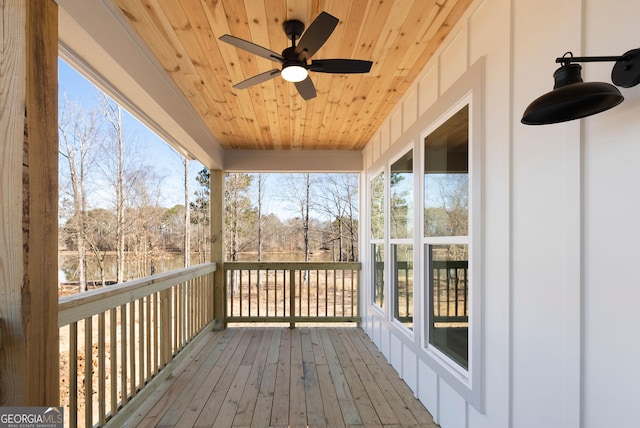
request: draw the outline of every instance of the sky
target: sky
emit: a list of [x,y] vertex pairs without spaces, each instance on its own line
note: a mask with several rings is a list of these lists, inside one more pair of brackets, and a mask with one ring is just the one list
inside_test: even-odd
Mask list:
[[[182,158],[178,153],[153,132],[131,115],[126,112],[123,116],[123,126],[125,137],[134,138],[148,156],[148,160],[154,164],[159,174],[165,178],[162,182],[162,196],[161,205],[167,207],[172,207],[178,204],[184,205],[183,178],[184,174]],[[58,63],[59,93],[59,105],[61,105],[65,96],[70,100],[79,102],[83,107],[87,111],[100,103],[99,93],[97,88],[63,60],[59,58]],[[189,167],[190,177],[190,189],[192,193],[199,185],[194,179],[203,166],[199,161],[190,161]]]

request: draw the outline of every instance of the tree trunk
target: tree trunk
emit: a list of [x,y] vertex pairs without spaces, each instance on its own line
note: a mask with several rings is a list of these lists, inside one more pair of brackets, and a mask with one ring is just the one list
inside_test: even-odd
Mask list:
[[119,152],[118,161],[118,171],[116,196],[117,216],[116,235],[117,271],[117,283],[122,283],[125,279],[125,228],[125,205],[124,182],[124,144],[122,132],[122,125],[121,108],[117,105],[117,115],[115,124],[117,136]]
[[190,229],[190,211],[189,188],[189,170],[188,159],[184,156],[184,185],[185,207],[185,213],[184,222],[185,226],[184,239],[184,267],[190,267],[190,242],[191,238]]
[[310,175],[308,172],[306,175],[306,186],[305,203],[303,211],[304,213],[303,227],[304,233],[304,242],[305,258],[305,262],[310,262],[309,232],[309,221],[310,199]]

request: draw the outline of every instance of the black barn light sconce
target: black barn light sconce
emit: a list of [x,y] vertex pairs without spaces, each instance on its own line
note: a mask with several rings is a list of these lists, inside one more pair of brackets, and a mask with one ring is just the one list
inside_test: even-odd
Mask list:
[[[533,101],[524,112],[521,122],[528,125],[538,125],[558,123],[586,117],[609,109],[621,103],[624,98],[616,86],[627,88],[635,86],[640,83],[640,49],[634,49],[620,56],[580,57],[574,57],[571,52],[567,52],[563,57],[557,58],[555,62],[562,65],[554,73],[554,89]],[[577,62],[615,62],[611,76],[614,85],[603,82],[583,82],[581,75],[581,66]]]

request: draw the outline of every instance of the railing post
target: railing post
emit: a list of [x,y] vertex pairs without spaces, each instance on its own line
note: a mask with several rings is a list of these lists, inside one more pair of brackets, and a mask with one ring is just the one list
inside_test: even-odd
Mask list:
[[[295,270],[291,268],[290,273],[290,280],[289,282],[290,286],[290,290],[289,297],[290,295],[289,313],[289,317],[292,318],[295,316]],[[289,328],[291,329],[295,328],[295,322],[291,321]]]
[[221,330],[226,327],[225,314],[225,301],[224,258],[224,171],[220,170],[210,170],[210,209],[211,255],[211,261],[216,262],[217,268],[213,275],[213,288],[214,330]]
[[160,316],[160,346],[161,362],[160,366],[163,367],[170,361],[171,357],[172,338],[171,319],[171,289],[161,291]]

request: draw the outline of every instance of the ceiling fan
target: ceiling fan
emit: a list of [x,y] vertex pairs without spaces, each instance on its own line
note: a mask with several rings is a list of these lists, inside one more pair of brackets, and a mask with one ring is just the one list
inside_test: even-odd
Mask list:
[[372,65],[372,61],[345,59],[328,59],[312,60],[309,64],[307,60],[320,49],[330,36],[340,20],[323,11],[310,25],[306,32],[304,23],[298,20],[289,20],[283,23],[284,32],[292,42],[292,46],[284,49],[280,55],[268,49],[245,40],[226,34],[220,37],[220,40],[259,56],[282,64],[282,70],[274,69],[249,78],[232,86],[237,89],[244,89],[264,82],[281,75],[286,81],[293,82],[301,96],[306,100],[316,97],[316,89],[309,75],[309,71],[328,73],[368,73]]

